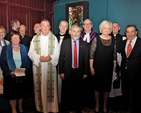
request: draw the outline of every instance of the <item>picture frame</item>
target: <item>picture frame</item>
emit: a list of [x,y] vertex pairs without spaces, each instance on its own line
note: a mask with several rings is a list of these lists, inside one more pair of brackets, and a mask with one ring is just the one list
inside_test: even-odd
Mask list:
[[87,14],[89,14],[88,10],[89,6],[89,3],[86,1],[82,1],[84,2],[78,2],[66,4],[66,19],[68,22],[69,26],[67,27],[69,27],[68,31],[70,31],[72,25],[76,24],[80,26],[82,29],[83,22],[85,19],[89,17],[89,15]]

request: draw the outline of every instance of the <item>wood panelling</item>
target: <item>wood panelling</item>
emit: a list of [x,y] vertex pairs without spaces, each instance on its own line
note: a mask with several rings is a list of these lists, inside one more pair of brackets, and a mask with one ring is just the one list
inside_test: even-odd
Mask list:
[[28,16],[29,15],[28,12],[29,14],[28,10],[21,8],[20,9],[20,10],[15,7],[11,7],[10,12],[11,14],[10,15],[11,17],[9,18],[13,18],[21,20],[20,21],[20,23],[27,25],[28,21],[27,20],[29,19]]
[[[53,5],[51,5],[52,3],[51,2],[47,4],[46,9],[47,13],[46,14],[48,20],[50,20],[52,30],[53,32],[53,27],[54,25],[53,26],[54,20],[53,15],[54,17],[53,12],[55,11],[50,9],[54,9]],[[53,1],[54,0],[52,0],[52,1]],[[47,16],[48,15],[50,16]]]
[[7,0],[0,0],[0,2],[7,2]]
[[[52,26],[53,24],[53,1],[43,0],[0,0],[0,24],[1,24],[5,27],[8,32],[10,28],[10,24],[11,20],[15,19],[19,20],[21,24],[25,24],[27,28],[27,33],[31,36],[33,36],[33,27],[36,22],[39,22],[44,18],[48,19],[51,23]],[[53,27],[51,27],[51,28],[53,32]]]
[[7,7],[5,4],[1,4],[0,2],[0,24],[5,27],[7,27],[7,18],[8,16],[6,12],[8,12]]
[[40,22],[44,17],[44,15],[43,17],[44,13],[38,12],[31,12],[30,15],[31,17],[30,22],[31,24],[30,29],[31,27],[30,31],[33,35],[34,34],[33,27],[35,23],[40,23]]
[[45,4],[47,0],[46,1],[44,0],[10,0],[11,5],[12,4],[19,5],[27,7],[36,9],[44,11],[45,9]]

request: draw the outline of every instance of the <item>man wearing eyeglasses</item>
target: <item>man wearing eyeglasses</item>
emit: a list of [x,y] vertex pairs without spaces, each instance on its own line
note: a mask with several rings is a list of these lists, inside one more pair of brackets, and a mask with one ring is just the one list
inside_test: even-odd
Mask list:
[[[84,98],[83,103],[84,105],[83,106],[87,108],[92,108],[93,104],[92,97],[93,99],[93,90],[92,85],[93,87],[92,82],[92,77],[90,73],[90,71],[86,80],[85,78],[83,81],[83,89],[84,87],[83,94],[83,100]],[[93,25],[92,21],[89,19],[85,19],[83,23],[83,31],[82,31],[80,36],[83,41],[87,42],[89,48],[88,48],[90,51],[90,46],[92,41],[95,37],[97,34],[96,32],[92,31]]]

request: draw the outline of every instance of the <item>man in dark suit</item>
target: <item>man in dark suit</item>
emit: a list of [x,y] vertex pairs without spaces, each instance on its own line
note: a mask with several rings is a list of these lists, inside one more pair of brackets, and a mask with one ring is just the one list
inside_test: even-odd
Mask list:
[[10,30],[6,35],[4,38],[5,39],[9,41],[11,40],[9,40],[10,36],[10,33],[13,31],[18,31],[20,26],[20,22],[17,20],[15,19],[11,21],[10,25],[11,29]]
[[21,41],[22,45],[23,44],[29,48],[30,47],[30,43],[32,39],[29,35],[26,35],[26,26],[22,24],[23,25],[20,25],[19,31],[22,38]]
[[131,113],[140,113],[141,101],[141,88],[139,88],[141,85],[141,40],[138,36],[137,38],[137,29],[135,25],[128,25],[126,28],[125,32],[126,34],[127,40],[123,41],[122,45],[121,46],[122,50],[121,48],[122,61],[121,66],[122,84],[123,103],[123,106],[124,110],[128,110],[129,106],[129,101],[131,96]]
[[80,39],[81,28],[79,26],[75,25],[73,25],[70,32],[71,36],[71,38],[64,40],[61,47],[59,62],[59,73],[62,80],[64,80],[64,92],[65,104],[64,104],[66,109],[66,113],[67,113],[70,111],[74,111],[77,113],[81,112],[80,111],[81,99],[81,88],[82,80],[86,78],[88,74],[89,67],[88,62],[88,48],[87,43]]
[[[21,26],[20,24],[19,32],[22,38],[21,39],[20,43],[26,46],[26,48],[27,46],[29,50],[30,44],[30,43],[32,39],[29,35],[26,35],[26,30],[27,32],[26,26],[22,24]],[[27,85],[26,92],[27,90],[26,94],[32,94],[32,96],[34,91],[33,90],[33,76],[32,65],[30,65],[30,67],[27,73],[26,80],[26,87]]]

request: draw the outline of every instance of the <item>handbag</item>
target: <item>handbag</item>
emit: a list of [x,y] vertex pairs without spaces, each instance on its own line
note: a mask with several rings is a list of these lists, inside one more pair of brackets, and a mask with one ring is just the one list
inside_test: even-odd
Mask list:
[[3,79],[0,79],[0,94],[3,94]]

